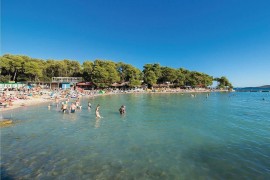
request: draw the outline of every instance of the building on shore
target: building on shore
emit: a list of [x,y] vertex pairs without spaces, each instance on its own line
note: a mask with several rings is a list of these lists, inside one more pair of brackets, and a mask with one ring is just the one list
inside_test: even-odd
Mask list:
[[69,89],[76,86],[76,83],[81,82],[82,82],[82,77],[52,77],[51,88],[52,89],[59,89],[57,88],[65,89]]
[[117,83],[116,82],[110,85],[112,86],[109,87],[114,88],[121,89],[125,89],[129,88],[129,82]]
[[85,90],[91,90],[96,89],[97,86],[92,82],[79,82],[77,83],[76,84],[76,88],[79,88]]

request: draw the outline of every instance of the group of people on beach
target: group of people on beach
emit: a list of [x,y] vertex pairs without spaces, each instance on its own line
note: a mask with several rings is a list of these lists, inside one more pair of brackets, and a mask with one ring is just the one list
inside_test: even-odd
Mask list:
[[17,92],[16,93],[11,95],[10,93],[8,96],[7,91],[3,91],[5,92],[0,93],[0,107],[5,107],[3,108],[13,106],[13,102],[16,100],[21,99],[25,100],[28,99],[26,95],[22,94],[24,95],[22,95]]

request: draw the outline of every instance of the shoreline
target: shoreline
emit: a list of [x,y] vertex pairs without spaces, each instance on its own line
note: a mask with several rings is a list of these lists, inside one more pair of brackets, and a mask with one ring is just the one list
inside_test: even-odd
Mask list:
[[[133,94],[185,94],[200,93],[204,93],[223,92],[230,92],[226,90],[217,90],[213,91],[209,90],[193,90],[177,91],[171,90],[169,91],[151,91],[125,92],[107,92],[103,94],[96,93],[92,95],[86,95],[81,97],[84,98],[88,98],[100,96],[114,95]],[[54,99],[50,99],[42,97],[29,97],[29,99],[25,100],[16,100],[14,101],[12,106],[7,107],[3,108],[0,109],[0,112],[5,112],[21,108],[27,107],[44,104],[49,103],[54,103]],[[66,98],[62,98],[58,101],[62,101]],[[1,122],[1,118],[0,120]]]
[[[25,100],[16,100],[14,101],[12,106],[10,106],[3,108],[0,109],[0,112],[6,112],[17,109],[29,107],[33,106],[38,105],[49,103],[51,103],[54,101],[51,99],[46,99],[40,98],[36,97],[38,98],[32,98]],[[1,122],[1,118],[0,120]]]

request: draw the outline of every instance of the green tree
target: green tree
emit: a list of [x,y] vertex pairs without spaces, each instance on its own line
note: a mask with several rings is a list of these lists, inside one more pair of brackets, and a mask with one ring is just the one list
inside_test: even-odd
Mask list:
[[69,71],[70,71],[69,76],[79,76],[80,78],[81,74],[81,66],[79,62],[77,61],[70,61],[70,63],[68,67],[67,67]]
[[25,63],[25,71],[24,73],[28,76],[30,81],[39,81],[42,76],[42,69],[40,67],[40,63],[37,61],[32,60]]
[[132,77],[132,78],[129,79],[129,86],[132,87],[137,87],[141,86],[142,80],[136,79]]
[[120,81],[120,77],[117,71],[116,65],[117,64],[111,61],[95,60],[94,62],[92,74],[92,79],[98,86],[102,87],[106,87],[110,86],[113,82],[118,82]]
[[9,78],[8,82],[10,79],[9,64],[9,60],[4,56],[1,56],[0,59],[0,71],[1,77],[4,76],[5,76],[9,77]]
[[150,89],[155,83],[156,85],[157,79],[156,74],[151,70],[146,72],[145,71],[144,77],[144,81],[148,86]]
[[82,74],[85,81],[92,81],[93,66],[94,66],[93,62],[89,61],[84,61],[82,65]]
[[182,87],[185,86],[185,74],[183,73],[183,69],[181,68],[179,69],[177,69],[176,72],[176,78],[175,82],[176,86]]
[[61,70],[58,69],[62,66],[60,65],[59,65],[57,61],[53,60],[48,60],[46,64],[45,71],[45,72],[50,79],[53,77],[59,77],[60,75]]
[[106,61],[105,66],[106,69],[109,74],[108,80],[107,81],[109,84],[110,85],[115,82],[119,82],[120,81],[120,77],[118,72],[117,71],[117,67],[116,63],[115,63],[111,61]]
[[136,68],[129,64],[127,64],[120,62],[121,63],[117,63],[117,70],[119,74],[121,83],[122,82],[129,82],[129,86],[134,87],[140,86],[141,85],[142,77],[142,72],[137,68]]
[[109,76],[109,74],[104,67],[97,65],[95,66],[94,67],[93,72],[93,76],[92,78],[94,79],[92,79],[95,84],[99,87],[106,87],[108,86],[107,81],[107,80]]
[[215,78],[215,79],[218,83],[218,88],[223,89],[227,88],[232,89],[233,87],[231,83],[229,81],[225,76],[220,77],[222,78]]
[[161,67],[159,64],[155,63],[156,64],[145,64],[143,68],[144,80],[144,82],[149,86],[147,87],[151,87],[155,84],[156,84],[158,79],[162,76]]
[[30,57],[24,56],[14,55],[6,54],[1,57],[1,74],[8,75],[10,76],[12,81],[16,81],[19,74],[23,72],[24,70],[24,66],[25,62],[24,59],[28,59]]
[[[142,72],[137,68],[129,64],[126,64],[122,62],[118,63],[111,61],[97,60],[93,62],[89,61],[85,61],[82,65],[76,60],[49,60],[35,59],[27,56],[6,54],[0,57],[0,81],[3,82],[10,80],[21,81],[25,81],[29,80],[34,81],[51,81],[51,77],[57,77],[64,76],[68,77],[73,76],[83,77],[85,81],[92,81],[101,87],[106,87],[115,82],[129,82],[130,87],[135,87],[141,85],[142,79],[150,87],[157,83],[161,83],[168,82],[173,83],[178,86],[207,87],[213,83],[213,77],[201,72],[187,70],[182,68],[176,69],[168,67],[163,67],[156,63],[152,64],[145,64]],[[214,79],[219,82],[218,87],[221,88],[231,88],[233,87],[227,78],[223,76],[223,77]]]
[[149,71],[151,71],[155,73],[156,78],[160,78],[162,74],[161,70],[161,66],[159,64],[155,63],[156,64],[145,64],[143,68],[144,68],[143,71],[144,74],[148,72]]
[[159,83],[163,83],[167,82],[174,83],[172,82],[176,81],[177,77],[177,71],[175,69],[167,67],[161,67],[161,75],[158,80]]

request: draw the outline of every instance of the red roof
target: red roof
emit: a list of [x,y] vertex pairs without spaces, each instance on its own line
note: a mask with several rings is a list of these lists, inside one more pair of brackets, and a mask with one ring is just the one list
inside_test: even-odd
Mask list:
[[76,84],[78,86],[89,86],[94,84],[91,82],[81,82]]

